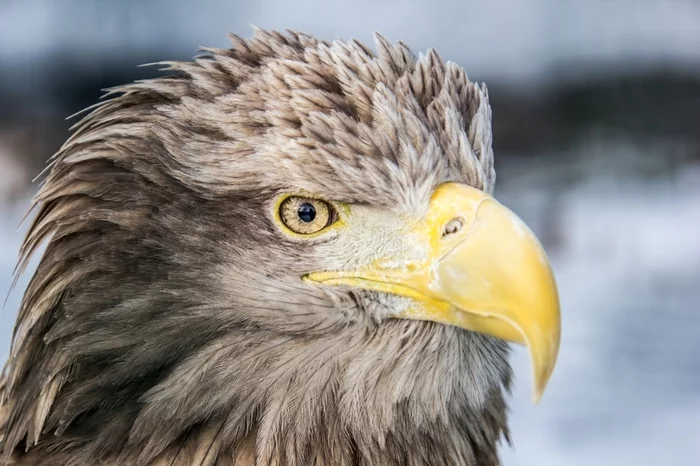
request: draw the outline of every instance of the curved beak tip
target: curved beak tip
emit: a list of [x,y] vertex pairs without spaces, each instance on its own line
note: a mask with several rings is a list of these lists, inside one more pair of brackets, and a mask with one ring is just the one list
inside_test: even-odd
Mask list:
[[[554,368],[558,355],[560,340],[560,306],[555,278],[548,259],[540,242],[521,219],[511,211],[486,194],[474,193],[476,197],[481,199],[470,228],[464,235],[464,239],[439,260],[437,287],[440,298],[475,316],[469,322],[472,330],[478,331],[506,340],[528,346],[532,369],[534,403],[539,402]],[[470,195],[469,190],[461,195]],[[479,319],[480,315],[489,319]]]

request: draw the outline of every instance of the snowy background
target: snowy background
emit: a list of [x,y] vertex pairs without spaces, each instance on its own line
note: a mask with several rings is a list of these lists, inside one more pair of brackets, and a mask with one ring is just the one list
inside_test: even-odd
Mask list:
[[[370,42],[373,29],[393,40],[406,40],[416,51],[435,46],[444,57],[464,65],[471,77],[491,85],[498,177],[497,196],[525,219],[545,244],[559,283],[563,317],[562,347],[557,367],[541,404],[532,407],[529,364],[525,350],[516,350],[514,361],[518,381],[512,399],[513,448],[502,448],[505,466],[615,465],[700,465],[700,2],[648,0],[498,1],[360,0],[356,1],[282,0],[179,2],[168,1],[0,0],[0,298],[8,291],[24,227],[17,228],[36,186],[27,183],[67,135],[63,118],[96,100],[100,88],[145,76],[135,65],[154,60],[191,57],[197,45],[226,46],[226,32],[250,35],[249,23],[268,28],[308,30],[325,38],[354,37]],[[16,310],[28,275],[23,275],[0,315],[0,360],[6,357]]]

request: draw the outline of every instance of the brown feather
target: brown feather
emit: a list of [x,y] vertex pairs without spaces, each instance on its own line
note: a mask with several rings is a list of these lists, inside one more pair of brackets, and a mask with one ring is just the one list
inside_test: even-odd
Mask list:
[[208,49],[192,62],[162,62],[172,75],[113,88],[74,128],[74,133],[54,157],[35,203],[36,214],[22,246],[18,274],[44,242],[47,247],[23,297],[0,391],[0,447],[3,464],[34,465],[124,464],[191,465],[498,465],[497,444],[507,431],[504,397],[511,381],[505,344],[481,335],[426,322],[388,320],[383,310],[396,304],[393,296],[347,290],[331,292],[307,286],[298,278],[309,271],[341,264],[331,240],[301,243],[282,236],[264,212],[281,192],[307,192],[333,200],[401,212],[420,210],[437,184],[457,180],[490,192],[495,182],[487,89],[471,82],[459,66],[444,62],[433,49],[417,59],[403,43],[392,44],[377,34],[376,54],[358,41],[325,42],[299,32],[280,33],[257,29],[251,41],[231,35],[232,49]]

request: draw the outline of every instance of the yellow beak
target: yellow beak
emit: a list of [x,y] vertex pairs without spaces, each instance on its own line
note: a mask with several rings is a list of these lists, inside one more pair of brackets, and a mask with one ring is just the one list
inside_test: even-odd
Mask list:
[[307,279],[329,285],[346,285],[411,297],[417,304],[393,317],[434,321],[490,335],[505,340],[527,345],[533,366],[534,403],[540,399],[555,365],[560,342],[560,311],[556,284],[544,250],[530,229],[513,213],[484,192],[461,184],[449,183],[441,186],[434,192],[427,215],[422,219],[407,226],[405,233],[417,249],[426,251],[417,258],[384,257],[363,270],[313,273]]

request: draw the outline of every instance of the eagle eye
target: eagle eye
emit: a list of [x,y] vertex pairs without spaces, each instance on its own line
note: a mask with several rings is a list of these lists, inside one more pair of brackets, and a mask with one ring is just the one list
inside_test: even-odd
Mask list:
[[297,234],[308,235],[317,233],[336,222],[338,217],[336,212],[332,205],[322,200],[309,198],[298,196],[291,196],[284,199],[280,205],[279,210],[279,218],[286,228]]

